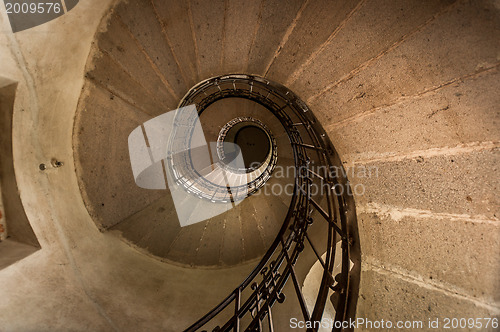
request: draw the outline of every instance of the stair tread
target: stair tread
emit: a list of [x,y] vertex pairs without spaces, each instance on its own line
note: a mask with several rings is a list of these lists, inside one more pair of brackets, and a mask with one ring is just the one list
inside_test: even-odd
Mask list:
[[172,109],[176,108],[176,101],[173,94],[167,88],[161,78],[155,71],[145,54],[141,51],[140,46],[127,30],[121,21],[116,19],[109,22],[107,30],[98,37],[98,47],[110,55],[112,59],[116,62],[130,75],[132,80],[139,82],[149,93],[150,98]]
[[176,238],[170,247],[168,252],[167,257],[175,261],[190,265],[194,264],[196,257],[196,251],[199,246],[201,240],[207,223],[206,221],[183,227],[179,232]]
[[220,259],[220,255],[224,233],[223,231],[225,222],[225,218],[218,216],[207,221],[207,225],[205,229],[202,237],[200,241],[199,246],[196,253],[196,257],[194,263],[198,266],[212,266],[219,265]]
[[265,247],[261,232],[261,227],[258,221],[255,217],[255,209],[251,199],[246,199],[240,204],[241,206],[239,217],[242,227],[243,242],[244,252],[244,256],[245,260],[255,259],[262,256],[265,251]]
[[288,209],[288,207],[284,205],[279,197],[273,196],[267,196],[261,195],[252,201],[256,212],[256,218],[259,222],[259,226],[261,230],[261,235],[264,241],[265,247],[268,248],[272,243],[280,230]]
[[166,78],[178,98],[184,95],[189,85],[184,81],[182,73],[177,65],[176,60],[168,44],[159,21],[150,0],[139,0],[128,3],[121,3],[116,6],[115,11],[123,22],[127,25],[132,35],[138,40],[142,47],[161,74]]
[[234,265],[242,262],[244,258],[243,243],[242,229],[241,225],[241,221],[238,209],[232,209],[225,214],[225,225],[223,233],[223,239],[221,248],[220,259],[221,262],[226,265]]
[[138,109],[152,116],[161,114],[164,111],[158,107],[158,103],[151,97],[149,92],[135,80],[131,79],[130,75],[117,62],[112,59],[110,55],[103,53],[99,58],[94,61],[94,67],[87,74],[87,78],[111,91],[118,96]]
[[162,24],[167,27],[164,30],[167,35],[172,48],[175,52],[176,58],[188,85],[191,86],[198,82],[198,74],[196,64],[196,54],[191,25],[189,19],[189,10],[187,1],[178,1],[152,0],[156,12]]
[[175,210],[173,207],[173,202],[170,195],[166,195],[147,207],[118,224],[113,227],[112,230],[120,231],[123,237],[135,244],[146,249],[152,254],[162,256],[165,247],[170,245],[180,231],[180,226],[175,214]]

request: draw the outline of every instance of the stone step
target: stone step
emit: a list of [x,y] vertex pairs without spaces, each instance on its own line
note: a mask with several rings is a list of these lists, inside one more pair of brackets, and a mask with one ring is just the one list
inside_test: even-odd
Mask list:
[[145,249],[152,254],[161,257],[165,257],[169,248],[181,229],[175,213],[171,196],[167,194],[145,208],[114,226],[111,230],[120,232],[122,237],[137,246]]
[[238,206],[230,210],[224,215],[224,223],[223,236],[220,257],[221,264],[230,266],[238,264],[244,261],[244,255],[242,227],[240,212],[240,207]]
[[208,174],[205,177],[206,180],[211,182],[215,184],[222,183],[224,182],[224,174],[225,174],[223,169],[219,167],[217,167],[214,169]]
[[146,88],[139,83],[107,53],[101,53],[96,59],[87,73],[86,77],[96,84],[104,89],[109,91],[109,97],[111,100],[117,96],[138,110],[147,114],[151,117],[161,114],[165,110],[154,99]]
[[281,198],[276,196],[262,195],[256,195],[254,199],[252,196],[252,201],[255,211],[255,218],[258,223],[258,226],[261,231],[261,235],[266,249],[270,247],[277,235],[285,218],[288,208],[281,200]]
[[173,242],[168,251],[167,258],[179,263],[187,265],[194,265],[196,258],[196,253],[198,249],[206,227],[207,227],[208,221],[202,222],[187,226],[181,228],[176,238]]
[[115,11],[119,19],[123,21],[134,37],[140,44],[142,48],[148,55],[151,61],[168,81],[179,101],[191,86],[188,79],[182,73],[177,63],[177,59],[174,55],[164,33],[163,28],[154,9],[150,0],[138,0],[125,3],[121,3],[116,6]]
[[[299,11],[306,1],[304,0],[290,0],[286,1],[276,0],[263,1],[260,13],[260,23],[255,34],[254,41],[248,57],[248,63],[247,72],[265,76],[268,67],[272,62],[276,54],[280,49],[280,45],[284,39]],[[327,4],[328,7],[333,4]]]
[[129,74],[131,80],[135,81],[147,91],[150,98],[169,109],[175,109],[178,102],[175,97],[175,93],[165,77],[158,72],[146,53],[121,20],[115,19],[109,22],[106,31],[102,32],[98,37],[98,48],[105,52]]
[[[75,154],[75,160],[80,187],[87,197],[86,206],[94,220],[104,229],[109,228],[144,208],[164,195],[164,191],[143,189],[136,185],[132,173],[127,142],[129,133],[150,117],[99,86],[87,81],[84,87],[88,94],[81,102],[79,106],[81,112],[76,121],[74,146]],[[127,190],[120,190],[126,186]]]
[[219,75],[226,74],[222,68],[222,63],[224,31],[225,22],[223,13],[225,12],[225,0],[219,0],[208,1],[200,0],[193,0],[191,3],[191,10],[193,21],[194,35],[196,39],[196,45],[198,52],[199,71],[200,75],[199,79],[202,80]]
[[248,57],[253,43],[255,26],[259,23],[260,7],[260,2],[256,1],[228,1],[224,15],[218,15],[221,19],[224,18],[224,35],[222,54],[223,55],[221,65],[224,73],[239,73],[246,72]]
[[[298,91],[303,99],[307,99],[351,73],[355,69],[384,52],[397,42],[405,38],[407,34],[418,31],[423,24],[451,4],[453,0],[432,1],[424,4],[417,1],[401,1],[396,4],[392,2],[381,0],[364,2],[345,23],[344,27],[332,38],[328,39],[308,62],[301,66],[292,79],[287,85],[294,91]],[[362,26],[367,23],[367,17],[371,17],[369,25],[365,30],[361,39],[358,27]],[[384,12],[384,15],[372,15],[375,11]],[[323,10],[328,10],[335,6],[329,6]],[[356,38],[356,43],[350,42]],[[331,110],[331,106],[325,109]]]
[[285,83],[295,69],[308,60],[308,59],[329,37],[346,18],[360,1],[343,0],[333,2],[324,0],[318,1],[308,1],[306,6],[302,10],[301,14],[294,23],[294,28],[290,33],[278,56],[272,64],[267,75],[270,79],[278,82]]
[[186,79],[187,86],[192,86],[199,81],[198,76],[197,61],[192,29],[191,22],[191,15],[188,1],[164,0],[152,0],[153,7],[164,30],[165,36],[172,50],[176,60],[183,75]]
[[223,242],[225,223],[226,223],[224,215],[220,215],[208,220],[202,238],[200,239],[199,246],[196,253],[196,257],[194,263],[197,266],[216,266],[220,265],[221,253]]
[[265,246],[259,226],[259,223],[256,218],[256,212],[252,197],[250,197],[242,201],[237,208],[239,211],[238,217],[240,221],[243,239],[244,255],[243,254],[244,260],[249,260],[261,257],[265,251]]

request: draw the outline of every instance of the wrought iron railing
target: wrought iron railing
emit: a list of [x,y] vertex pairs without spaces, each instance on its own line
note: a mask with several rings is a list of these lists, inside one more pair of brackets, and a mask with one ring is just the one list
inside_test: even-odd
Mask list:
[[230,164],[227,165],[227,168],[235,172],[241,172],[250,173],[260,169],[267,170],[268,175],[270,176],[276,165],[277,155],[277,144],[274,136],[264,123],[257,119],[250,117],[238,117],[228,122],[220,131],[217,142],[217,153],[220,160],[226,159],[225,146],[225,142],[228,134],[232,131],[236,131],[243,126],[247,126],[252,125],[264,131],[268,139],[269,145],[269,153],[265,160],[248,168],[242,167],[234,167]]
[[[224,98],[234,97],[250,99],[266,107],[282,124],[289,138],[293,153],[296,172],[293,196],[284,222],[276,238],[262,259],[245,280],[218,305],[185,331],[289,331],[289,326],[282,326],[284,312],[279,313],[281,323],[277,323],[276,309],[287,303],[297,302],[297,309],[303,317],[296,317],[314,327],[307,329],[315,332],[321,321],[328,296],[332,299],[335,310],[335,322],[344,322],[354,317],[358,292],[360,265],[359,243],[354,202],[347,189],[349,184],[342,171],[342,163],[326,133],[308,107],[293,93],[283,86],[259,77],[247,75],[229,75],[209,79],[198,84],[182,100],[180,107],[195,103],[200,115],[210,104]],[[314,305],[307,305],[301,285],[301,277],[297,271],[301,269],[301,263],[308,268],[318,261],[323,272]],[[342,324],[334,325],[336,330],[342,330]],[[335,252],[338,246],[341,252]]]
[[[266,126],[258,120],[247,117],[234,119],[227,125],[234,125],[250,123],[261,128],[268,136],[270,147],[267,158],[257,167],[248,169],[230,161],[225,161],[224,148],[224,139],[227,132],[221,129],[216,146],[217,154],[220,159],[209,167],[223,169],[225,178],[223,184],[215,183],[202,174],[194,165],[192,156],[191,141],[195,131],[200,130],[199,118],[196,112],[184,112],[186,104],[182,103],[176,111],[173,129],[169,139],[168,147],[169,155],[166,161],[169,165],[168,169],[172,172],[173,180],[188,192],[202,199],[206,199],[215,203],[219,202],[240,201],[257,192],[269,179],[277,163],[277,146],[275,138]],[[244,177],[245,181],[241,184],[233,179],[227,179],[233,177]]]

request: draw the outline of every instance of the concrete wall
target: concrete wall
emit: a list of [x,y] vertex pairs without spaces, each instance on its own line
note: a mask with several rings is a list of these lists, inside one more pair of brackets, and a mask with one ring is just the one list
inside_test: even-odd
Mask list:
[[[18,82],[18,91],[14,108],[13,139],[16,176],[26,214],[42,249],[22,260],[5,268],[0,271],[0,317],[0,329],[8,331],[41,331],[180,330],[194,321],[215,305],[247,275],[254,264],[241,266],[224,273],[217,271],[185,269],[162,263],[140,253],[117,238],[99,232],[84,206],[77,182],[73,164],[72,135],[74,116],[83,82],[84,68],[95,31],[109,5],[110,1],[83,1],[68,14],[36,28],[12,34],[4,10],[1,11],[0,58],[0,75]],[[62,161],[65,166],[58,168],[50,167],[52,157]],[[49,166],[44,172],[39,169],[41,162]]]
[[[499,179],[499,83],[500,47],[498,43],[499,5],[494,1],[382,1],[288,2],[285,6],[274,0],[240,7],[230,0],[224,15],[216,15],[226,8],[224,1],[191,1],[188,9],[192,18],[195,44],[187,50],[195,52],[196,68],[188,66],[177,76],[179,85],[171,85],[171,92],[180,94],[192,81],[235,70],[260,74],[286,84],[307,101],[322,122],[347,166],[376,166],[376,177],[352,176],[353,184],[362,184],[366,192],[356,197],[363,263],[358,316],[374,320],[425,320],[437,317],[464,318],[499,317],[500,262]],[[200,316],[243,278],[252,266],[237,267],[227,272],[177,268],[146,257],[114,237],[99,232],[85,208],[76,179],[71,141],[74,116],[83,82],[84,68],[96,28],[109,5],[109,1],[82,1],[71,13],[37,28],[12,35],[2,10],[0,42],[0,75],[19,82],[14,114],[14,161],[22,202],[42,249],[27,258],[0,271],[0,323],[7,330],[178,330]],[[239,37],[238,7],[246,11],[240,21],[251,27],[251,36]],[[39,163],[49,164],[52,157],[64,162],[66,166],[39,171]],[[278,19],[265,19],[272,12],[285,13]],[[238,67],[238,59],[244,59],[245,68]]]
[[13,122],[13,110],[17,86],[15,82],[0,78],[0,152],[1,156],[0,163],[0,179],[2,183],[1,190],[3,197],[5,214],[9,221],[9,237],[14,240],[20,242],[36,247],[40,246],[39,245],[26,217],[21,200],[19,196],[19,188],[16,181],[15,174],[15,169],[13,159],[13,147],[12,136],[13,130],[12,126]]

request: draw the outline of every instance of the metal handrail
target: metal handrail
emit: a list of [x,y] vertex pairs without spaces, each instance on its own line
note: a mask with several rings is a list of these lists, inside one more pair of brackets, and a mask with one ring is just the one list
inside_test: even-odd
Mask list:
[[[277,303],[282,303],[285,299],[284,287],[291,278],[304,321],[317,322],[321,320],[328,295],[333,292],[336,296],[335,311],[335,321],[343,321],[354,318],[358,291],[360,268],[360,256],[356,217],[353,197],[348,195],[349,190],[339,191],[340,186],[349,187],[349,182],[344,176],[345,172],[330,172],[331,167],[342,168],[340,159],[326,133],[308,107],[292,92],[280,84],[252,75],[237,74],[211,78],[198,84],[190,90],[182,100],[178,107],[195,104],[200,115],[208,106],[220,99],[234,97],[249,99],[266,107],[282,124],[290,140],[296,171],[294,191],[286,217],[276,238],[262,259],[245,280],[218,305],[191,326],[185,331],[206,331],[210,324],[216,324],[211,331],[262,331],[264,327],[270,331],[274,331],[272,308]],[[323,274],[319,290],[312,313],[306,305],[295,269],[299,261],[299,257],[308,245],[323,268]],[[307,231],[315,222],[325,222],[328,229],[324,260]],[[337,239],[341,244],[341,272],[333,277]],[[326,190],[324,194],[319,196],[312,193],[311,186],[318,180]],[[232,309],[231,318],[218,324],[214,322],[223,311]],[[319,166],[323,172],[314,170],[314,166]],[[347,330],[340,323],[338,330]],[[241,325],[244,319],[248,321],[246,326]],[[307,331],[317,331],[315,327]],[[252,291],[244,298],[247,291]]]
[[[186,105],[178,107],[176,115],[173,130],[169,144],[169,151],[172,151],[172,145],[175,140],[176,150],[183,150],[179,153],[171,153],[167,159],[174,181],[183,187],[185,191],[201,198],[216,202],[240,201],[255,193],[270,179],[271,175],[277,164],[277,145],[275,139],[266,126],[257,120],[250,119],[260,125],[268,137],[270,142],[270,151],[266,160],[256,170],[238,169],[233,167],[220,160],[216,164],[226,171],[232,173],[239,173],[250,174],[254,171],[262,171],[258,176],[252,180],[240,185],[232,185],[229,192],[227,184],[221,185],[213,182],[207,179],[194,167],[190,147],[193,134],[197,127],[198,118],[189,113],[190,117],[186,118],[183,113],[183,107]],[[217,145],[217,151],[219,155],[220,144],[219,140],[223,139],[220,133]],[[237,122],[238,118],[233,120]]]
[[238,117],[227,122],[219,132],[217,143],[217,154],[220,160],[226,159],[224,147],[224,143],[229,132],[239,125],[252,125],[263,130],[268,138],[269,142],[270,150],[266,159],[257,166],[248,168],[243,167],[239,168],[227,164],[225,168],[235,172],[241,172],[250,173],[259,169],[264,165],[266,170],[270,173],[272,173],[273,169],[269,168],[268,165],[274,166],[276,165],[275,160],[271,159],[277,159],[277,144],[274,136],[264,123],[257,119],[250,117]]

